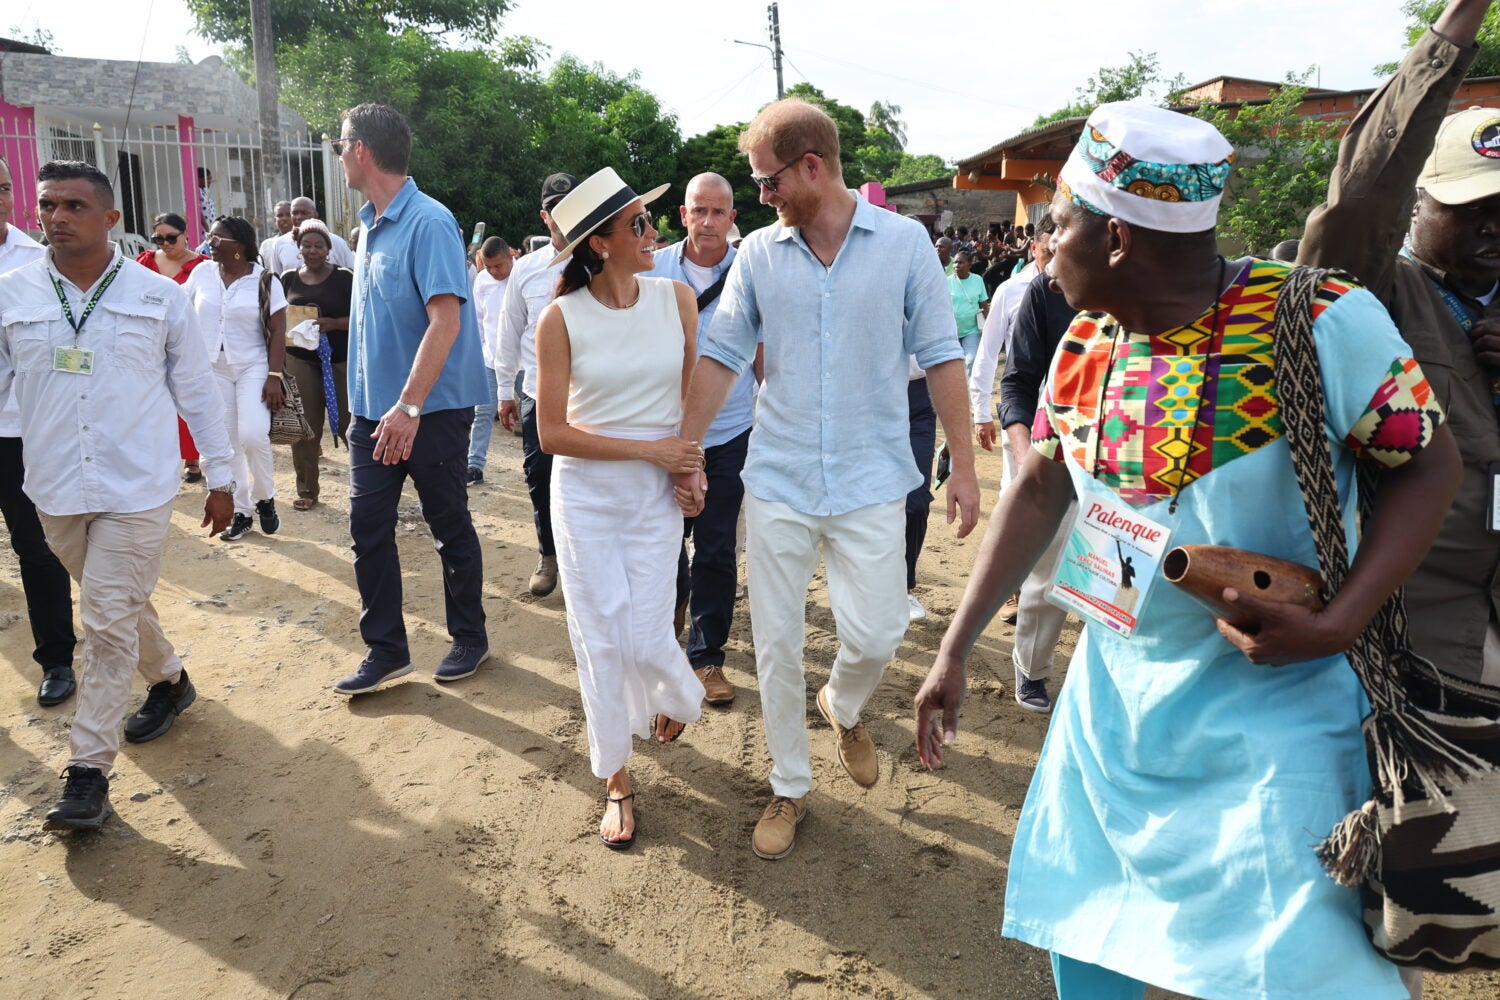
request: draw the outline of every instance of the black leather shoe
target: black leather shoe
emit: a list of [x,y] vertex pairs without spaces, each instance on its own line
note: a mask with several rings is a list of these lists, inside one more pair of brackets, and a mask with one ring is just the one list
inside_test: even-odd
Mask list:
[[40,706],[49,707],[63,703],[74,695],[77,687],[75,675],[71,666],[44,667],[44,675],[37,693],[37,701]]
[[66,782],[60,801],[45,815],[44,829],[97,829],[112,812],[108,796],[108,779],[100,769],[71,764],[64,771]]
[[124,734],[126,741],[133,743],[144,743],[162,736],[172,728],[176,717],[196,699],[196,692],[184,668],[177,683],[164,681],[150,686],[146,699],[141,708],[125,723]]

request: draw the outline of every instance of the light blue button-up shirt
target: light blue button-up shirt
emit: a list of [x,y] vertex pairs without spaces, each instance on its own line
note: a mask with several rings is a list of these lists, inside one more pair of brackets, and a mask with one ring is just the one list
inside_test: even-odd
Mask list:
[[831,267],[823,267],[797,229],[774,225],[751,234],[742,244],[701,353],[741,374],[752,364],[758,340],[764,340],[764,375],[743,480],[751,495],[812,515],[835,515],[903,497],[921,482],[910,448],[907,391],[910,354],[922,369],[963,357],[943,271],[921,225],[859,199],[848,234]]
[[420,192],[410,177],[377,220],[369,201],[358,211],[362,226],[355,266],[348,357],[349,404],[352,414],[377,421],[398,401],[429,323],[425,305],[436,295],[453,294],[460,299],[460,331],[449,352],[444,368],[422,406],[423,413],[484,404],[489,394],[479,330],[472,302],[463,242],[454,216],[442,204]]
[[[752,427],[755,405],[755,379],[753,367],[747,367],[734,384],[724,405],[704,436],[703,447],[714,447],[728,442]],[[654,252],[655,266],[649,275],[678,280],[688,284],[696,297],[707,289],[695,286],[682,262],[686,243],[680,242]],[[699,312],[696,343],[699,354],[703,352],[711,322],[722,297],[722,293]],[[710,270],[710,287],[730,268],[736,254],[736,249],[730,245],[721,261]]]

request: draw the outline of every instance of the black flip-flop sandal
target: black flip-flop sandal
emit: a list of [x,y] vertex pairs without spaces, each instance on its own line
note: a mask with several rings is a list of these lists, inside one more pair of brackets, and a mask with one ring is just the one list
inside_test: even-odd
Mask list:
[[[599,836],[600,841],[608,848],[615,850],[624,850],[633,845],[638,829],[638,825],[629,838],[622,840],[608,840],[601,832]],[[620,817],[623,824],[623,802],[635,799],[635,792],[625,796],[616,798],[606,795],[606,812],[612,802],[620,811]]]
[[[687,727],[688,723],[676,723],[678,722],[667,717],[669,722],[679,724],[681,727],[677,732],[664,742],[668,744],[676,741],[685,731]],[[658,720],[664,717],[659,715],[653,715],[650,723],[652,734],[652,740],[656,740],[656,734],[658,726]]]

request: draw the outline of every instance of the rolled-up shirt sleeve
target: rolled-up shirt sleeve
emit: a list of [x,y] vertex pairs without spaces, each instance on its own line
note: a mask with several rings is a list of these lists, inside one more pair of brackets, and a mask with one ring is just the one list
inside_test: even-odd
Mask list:
[[906,279],[904,345],[906,353],[914,355],[919,365],[924,371],[947,361],[964,358],[964,352],[957,335],[957,322],[942,265],[917,226],[913,226],[911,260]]
[[740,375],[753,363],[760,338],[761,319],[752,282],[750,255],[742,253],[730,270],[702,348],[701,355],[716,361]]

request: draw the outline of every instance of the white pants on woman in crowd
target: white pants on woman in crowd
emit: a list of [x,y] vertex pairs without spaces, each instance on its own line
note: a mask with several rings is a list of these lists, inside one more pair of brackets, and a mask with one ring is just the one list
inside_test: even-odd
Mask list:
[[[1024,678],[1033,681],[1046,679],[1051,673],[1056,648],[1067,614],[1065,610],[1047,600],[1046,596],[1056,576],[1065,540],[1069,533],[1076,509],[1076,503],[1070,503],[1048,547],[1022,585],[1020,592],[1013,650],[1013,664]],[[1017,461],[1021,456],[1012,455],[1009,437],[1002,433],[1000,439],[1003,461],[1002,491],[1009,486],[1015,475]]]
[[229,363],[221,351],[212,366],[225,402],[225,422],[234,451],[233,472],[236,484],[234,503],[236,513],[250,515],[253,511],[253,503],[275,497],[273,456],[269,439],[270,413],[261,397],[269,371],[265,361]]

